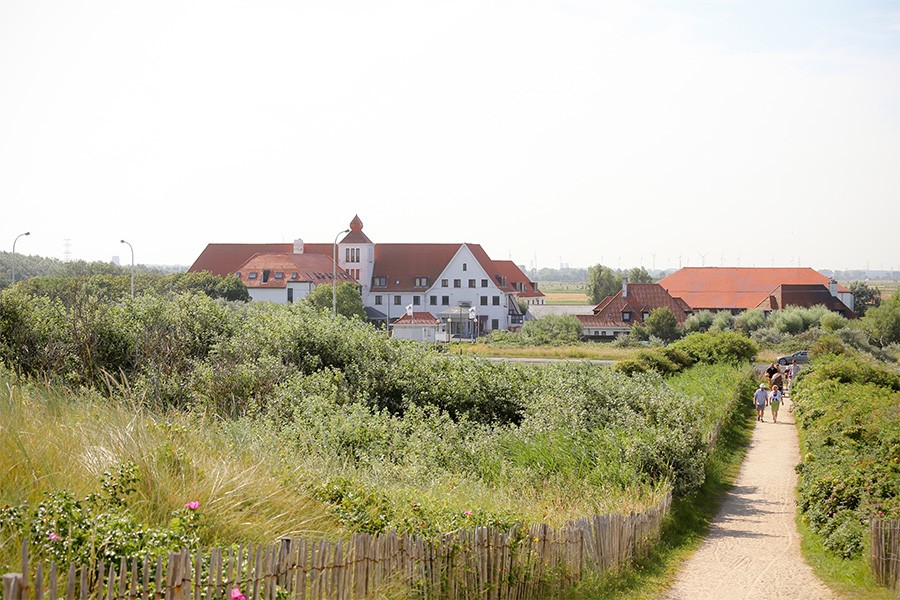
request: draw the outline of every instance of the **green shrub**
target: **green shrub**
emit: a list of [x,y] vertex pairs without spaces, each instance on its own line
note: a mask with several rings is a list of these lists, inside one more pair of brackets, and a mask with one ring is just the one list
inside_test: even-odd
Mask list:
[[715,317],[713,312],[706,310],[702,310],[687,317],[683,326],[685,333],[704,332],[708,331],[712,325]]
[[695,362],[711,363],[722,362],[746,362],[752,359],[758,352],[758,347],[750,340],[737,332],[711,332],[706,334],[694,333],[672,344],[674,348],[685,353]]
[[539,319],[526,321],[522,329],[522,336],[527,343],[535,345],[562,345],[578,343],[582,329],[579,321],[574,315],[548,315]]

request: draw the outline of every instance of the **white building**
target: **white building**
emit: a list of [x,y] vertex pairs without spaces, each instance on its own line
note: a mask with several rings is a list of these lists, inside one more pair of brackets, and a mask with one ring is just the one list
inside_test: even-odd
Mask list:
[[[374,244],[363,231],[363,225],[358,216],[352,220],[348,234],[335,244],[305,244],[299,240],[293,244],[209,244],[189,272],[209,271],[219,275],[234,273],[247,285],[252,299],[284,303],[296,301],[307,295],[314,285],[332,284],[334,272],[338,281],[353,281],[358,283],[367,312],[373,321],[393,323],[406,314],[406,307],[411,305],[413,312],[429,312],[451,336],[470,338],[495,330],[515,330],[522,326],[524,316],[520,301],[526,305],[543,303],[544,296],[513,261],[493,261],[478,244],[464,243],[430,244],[426,243]],[[338,260],[335,266],[332,257],[336,250]]]

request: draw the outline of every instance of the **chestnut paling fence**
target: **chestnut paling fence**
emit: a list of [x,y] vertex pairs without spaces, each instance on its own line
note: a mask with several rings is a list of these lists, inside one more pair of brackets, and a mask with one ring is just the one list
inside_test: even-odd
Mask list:
[[900,520],[886,520],[870,518],[871,550],[871,561],[873,573],[878,583],[900,593]]
[[339,542],[286,538],[275,544],[213,549],[207,553],[186,550],[153,559],[122,559],[116,564],[72,565],[60,570],[54,562],[30,564],[27,543],[23,547],[21,572],[3,575],[3,600],[56,600],[63,597],[67,600],[230,600],[236,588],[249,600],[370,599],[390,588],[412,589],[419,598],[504,600],[553,597],[588,573],[609,570],[645,554],[658,535],[671,503],[670,494],[657,506],[644,512],[625,515],[602,515],[579,519],[557,529],[542,525],[503,531],[492,528],[467,529],[434,539],[389,533],[376,535],[360,534]]

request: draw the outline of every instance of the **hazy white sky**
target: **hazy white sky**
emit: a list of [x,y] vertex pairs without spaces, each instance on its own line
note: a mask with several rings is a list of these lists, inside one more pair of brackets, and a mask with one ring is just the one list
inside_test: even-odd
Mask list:
[[137,263],[190,265],[208,242],[331,242],[357,213],[375,242],[478,242],[494,257],[532,266],[587,265],[666,267],[712,265],[900,268],[900,3],[858,0],[558,1],[341,1],[82,1],[0,0],[0,247],[8,251],[20,232],[17,253],[66,258],[92,260],[131,259],[121,237],[133,243]]

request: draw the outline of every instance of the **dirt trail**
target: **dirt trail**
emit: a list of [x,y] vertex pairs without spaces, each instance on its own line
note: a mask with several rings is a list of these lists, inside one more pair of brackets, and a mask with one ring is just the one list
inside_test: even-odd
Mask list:
[[836,597],[816,577],[801,555],[799,535],[795,523],[795,498],[796,474],[793,467],[800,461],[797,433],[793,415],[787,410],[790,405],[789,399],[779,412],[777,423],[773,423],[770,411],[766,409],[765,422],[757,423],[747,454],[734,488],[727,497],[720,512],[712,523],[708,538],[697,552],[686,564],[672,588],[665,597],[669,600],[718,598],[727,599],[824,599]]

